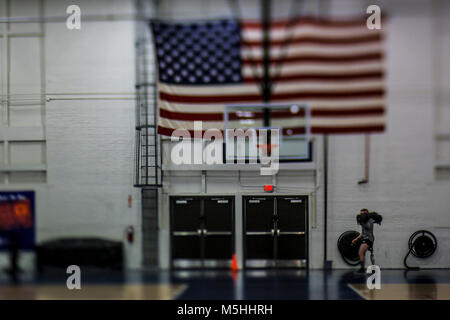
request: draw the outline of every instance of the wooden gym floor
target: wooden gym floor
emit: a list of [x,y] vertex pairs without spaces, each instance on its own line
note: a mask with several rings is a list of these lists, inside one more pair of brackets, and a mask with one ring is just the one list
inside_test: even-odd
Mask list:
[[95,285],[91,284],[82,287],[80,290],[68,290],[65,285],[23,285],[19,286],[15,285],[2,286],[0,289],[0,300],[169,300],[174,298],[185,289],[186,285],[150,284],[143,284]]
[[367,300],[450,300],[450,284],[383,284],[379,290],[369,290],[365,284],[350,284],[349,286],[355,290],[361,297]]
[[309,271],[303,270],[262,270],[233,273],[226,271],[132,271],[120,273],[114,271],[90,270],[82,269],[81,290],[68,290],[66,286],[67,275],[64,270],[55,269],[44,272],[44,274],[21,273],[16,283],[4,273],[0,271],[0,300],[36,300],[45,299],[74,300],[83,299],[114,300],[129,299],[133,300],[204,299],[276,299],[289,300],[293,299],[326,300],[415,300],[419,299],[450,300],[450,269],[440,270],[426,270],[405,272],[404,270],[381,270],[381,290],[369,290],[366,286],[366,275],[357,274],[352,270],[335,270],[331,271],[313,270]]

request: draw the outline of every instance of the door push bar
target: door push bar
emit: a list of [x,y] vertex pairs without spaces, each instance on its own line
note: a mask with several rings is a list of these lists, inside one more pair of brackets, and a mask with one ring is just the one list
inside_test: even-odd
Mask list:
[[232,233],[233,232],[221,231],[216,231],[218,232],[212,231],[208,231],[205,229],[197,229],[197,231],[190,231],[192,232],[186,231],[174,231],[173,234],[175,236],[191,236],[214,235],[231,235]]
[[246,232],[246,235],[268,235],[275,236],[275,233],[277,236],[284,235],[305,235],[305,232],[288,232],[290,231],[283,232],[279,229],[276,230],[272,228],[270,232],[266,232],[252,231]]

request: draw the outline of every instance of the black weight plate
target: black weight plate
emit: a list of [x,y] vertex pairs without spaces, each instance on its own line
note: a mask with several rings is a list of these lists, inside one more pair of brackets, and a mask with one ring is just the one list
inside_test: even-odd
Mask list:
[[418,256],[424,258],[429,256],[434,252],[435,246],[433,240],[429,237],[425,235],[420,236],[415,239],[414,243],[414,250],[417,255]]
[[342,256],[345,262],[350,265],[354,265],[358,264],[360,260],[358,252],[359,250],[360,240],[354,245],[352,244],[352,240],[359,236],[359,232],[355,231],[346,231],[339,237],[337,245],[338,245],[338,249]]
[[432,255],[435,251],[437,247],[437,241],[435,236],[431,232],[424,230],[419,230],[412,234],[408,242],[409,247],[411,250],[411,254],[419,258],[426,258]]

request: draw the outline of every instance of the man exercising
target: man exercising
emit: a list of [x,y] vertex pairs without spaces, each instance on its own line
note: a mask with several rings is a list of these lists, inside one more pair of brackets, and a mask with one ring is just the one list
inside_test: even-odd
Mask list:
[[373,226],[374,223],[381,223],[381,216],[376,213],[369,213],[368,209],[360,209],[360,212],[357,218],[358,223],[362,226],[362,231],[358,237],[352,240],[352,244],[355,245],[359,239],[362,239],[361,244],[359,250],[360,264],[361,264],[360,268],[357,272],[365,272],[365,254],[368,249],[372,249],[374,241]]

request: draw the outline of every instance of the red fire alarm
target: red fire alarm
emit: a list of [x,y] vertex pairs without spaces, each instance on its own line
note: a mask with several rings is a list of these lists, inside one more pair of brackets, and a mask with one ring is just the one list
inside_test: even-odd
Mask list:
[[128,208],[132,208],[132,196],[130,195],[128,195]]
[[272,185],[264,185],[264,191],[267,192],[273,192],[274,190],[274,186]]

